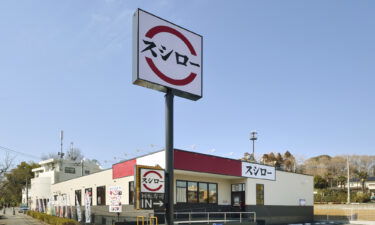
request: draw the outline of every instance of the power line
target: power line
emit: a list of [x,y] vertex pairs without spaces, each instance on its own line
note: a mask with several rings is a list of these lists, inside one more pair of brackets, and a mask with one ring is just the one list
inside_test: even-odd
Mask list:
[[11,152],[21,155],[31,158],[38,159],[40,160],[41,159],[40,157],[36,157],[36,156],[25,153],[11,149],[6,147],[0,146],[0,150],[7,151],[7,152]]

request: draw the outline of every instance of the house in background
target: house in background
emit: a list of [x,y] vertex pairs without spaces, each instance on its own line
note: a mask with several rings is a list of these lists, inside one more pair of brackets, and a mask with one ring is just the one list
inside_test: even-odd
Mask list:
[[[365,188],[369,190],[370,191],[372,196],[374,196],[375,194],[375,176],[371,177],[368,177],[366,181],[365,182]],[[360,179],[358,178],[353,178],[351,179],[350,180],[350,189],[358,189],[358,190],[362,189],[362,184]]]
[[[94,161],[89,160],[75,161],[64,159],[56,158],[52,158],[39,162],[40,167],[33,169],[34,176],[31,180],[31,187],[28,194],[29,204],[30,208],[35,208],[37,203],[36,199],[41,199],[45,204],[52,194],[51,193],[51,185],[60,182],[83,176],[95,173],[101,170],[100,166]],[[26,194],[25,199],[26,201]]]

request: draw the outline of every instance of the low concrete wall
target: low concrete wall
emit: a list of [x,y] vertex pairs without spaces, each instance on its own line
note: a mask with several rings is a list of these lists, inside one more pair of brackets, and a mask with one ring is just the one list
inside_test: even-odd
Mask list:
[[355,220],[371,221],[375,221],[375,204],[370,203],[368,204],[318,204],[314,205],[314,216],[315,220],[338,220],[342,221]]
[[246,206],[246,211],[252,211],[256,212],[257,220],[262,220],[266,222],[266,224],[278,224],[291,223],[312,222],[314,219],[314,213],[313,215],[314,210],[313,206]]

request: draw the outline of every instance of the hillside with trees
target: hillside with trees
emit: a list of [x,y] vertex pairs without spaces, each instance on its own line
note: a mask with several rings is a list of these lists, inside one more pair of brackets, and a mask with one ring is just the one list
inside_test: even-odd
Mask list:
[[243,158],[240,160],[259,163],[277,167],[275,169],[306,174],[314,176],[314,187],[316,191],[315,198],[316,202],[347,202],[347,165],[349,161],[350,175],[350,179],[356,179],[360,184],[360,188],[351,191],[351,202],[365,202],[369,201],[371,195],[365,184],[369,177],[375,177],[375,155],[340,155],[336,156],[322,155],[305,159],[297,159],[293,154],[288,151],[284,152],[286,153],[272,152],[264,154],[257,160],[249,153],[245,153]]

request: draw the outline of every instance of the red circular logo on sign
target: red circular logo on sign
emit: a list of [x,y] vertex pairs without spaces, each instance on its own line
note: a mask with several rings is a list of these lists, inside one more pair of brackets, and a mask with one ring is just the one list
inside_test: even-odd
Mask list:
[[[158,69],[151,58],[147,57],[145,57],[147,63],[152,70],[159,78],[168,83],[174,85],[178,86],[182,86],[186,85],[190,83],[196,78],[197,74],[192,72],[186,77],[183,79],[174,79],[166,75]],[[184,42],[187,47],[192,55],[197,56],[196,52],[194,48],[188,39],[180,32],[173,28],[166,26],[157,26],[152,28],[147,32],[145,36],[149,38],[152,38],[157,34],[164,32],[169,33],[174,35]]]
[[[147,189],[147,190],[155,192],[156,191],[160,190],[163,186],[161,183],[158,187],[155,188],[152,188],[148,186],[145,184],[142,185]],[[146,172],[143,176],[143,177],[147,177],[147,175],[152,173],[156,174],[159,178],[162,178],[162,175],[159,173],[155,171],[150,171]]]

